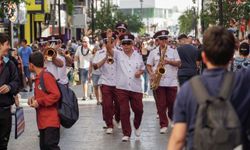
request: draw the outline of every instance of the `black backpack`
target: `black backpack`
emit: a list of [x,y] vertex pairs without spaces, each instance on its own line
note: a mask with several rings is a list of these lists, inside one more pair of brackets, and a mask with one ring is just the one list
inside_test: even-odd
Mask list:
[[[57,82],[57,85],[59,89],[61,96],[58,107],[58,111],[60,119],[60,122],[63,127],[68,128],[72,127],[78,119],[79,117],[79,115],[78,100],[73,90],[72,91],[69,87],[64,85]],[[44,82],[44,75],[43,77],[44,72],[42,72],[42,74],[40,78],[40,84],[41,88],[44,92],[48,94],[49,93],[46,88]],[[50,74],[53,76],[51,73]],[[47,73],[49,73],[48,71]]]
[[195,126],[194,133],[193,150],[232,150],[236,147],[240,145],[242,141],[241,138],[241,125],[238,117],[230,101],[231,95],[233,88],[233,83],[234,77],[233,73],[225,73],[224,80],[218,96],[210,96],[206,88],[203,84],[200,77],[198,75],[190,80],[192,88],[197,100],[198,105],[197,109]]

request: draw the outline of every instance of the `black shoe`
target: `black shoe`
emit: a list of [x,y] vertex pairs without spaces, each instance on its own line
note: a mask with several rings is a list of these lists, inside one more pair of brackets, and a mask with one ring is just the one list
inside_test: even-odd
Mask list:
[[29,92],[32,92],[33,90],[34,89],[30,89]]
[[86,101],[86,98],[84,97],[81,99],[84,101]]
[[101,105],[101,102],[97,102],[97,105]]

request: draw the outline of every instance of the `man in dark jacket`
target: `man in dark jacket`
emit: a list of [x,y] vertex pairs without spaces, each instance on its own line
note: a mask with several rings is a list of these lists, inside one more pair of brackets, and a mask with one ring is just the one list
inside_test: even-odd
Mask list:
[[7,57],[9,48],[10,46],[8,37],[4,34],[0,34],[0,150],[7,150],[8,143],[11,130],[11,105],[15,104],[14,103],[14,99],[13,96],[17,94],[19,85],[19,81],[17,69],[14,63]]

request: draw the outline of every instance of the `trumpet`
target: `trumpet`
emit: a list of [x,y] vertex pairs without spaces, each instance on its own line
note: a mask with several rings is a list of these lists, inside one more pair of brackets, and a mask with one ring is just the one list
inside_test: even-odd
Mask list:
[[113,57],[109,56],[108,55],[107,62],[109,64],[113,64],[114,62],[114,61]]
[[47,48],[45,51],[44,55],[45,57],[48,61],[52,61],[54,57],[55,58],[57,55],[57,51],[53,48]]
[[68,49],[66,52],[65,50],[65,55],[68,56],[72,55],[71,54],[71,53]]

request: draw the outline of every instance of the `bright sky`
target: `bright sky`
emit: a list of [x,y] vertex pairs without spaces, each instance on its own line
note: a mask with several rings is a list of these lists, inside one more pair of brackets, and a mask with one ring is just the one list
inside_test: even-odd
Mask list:
[[185,10],[189,7],[193,5],[192,0],[168,0],[169,2],[170,7],[177,6],[180,11],[181,9],[181,11]]

